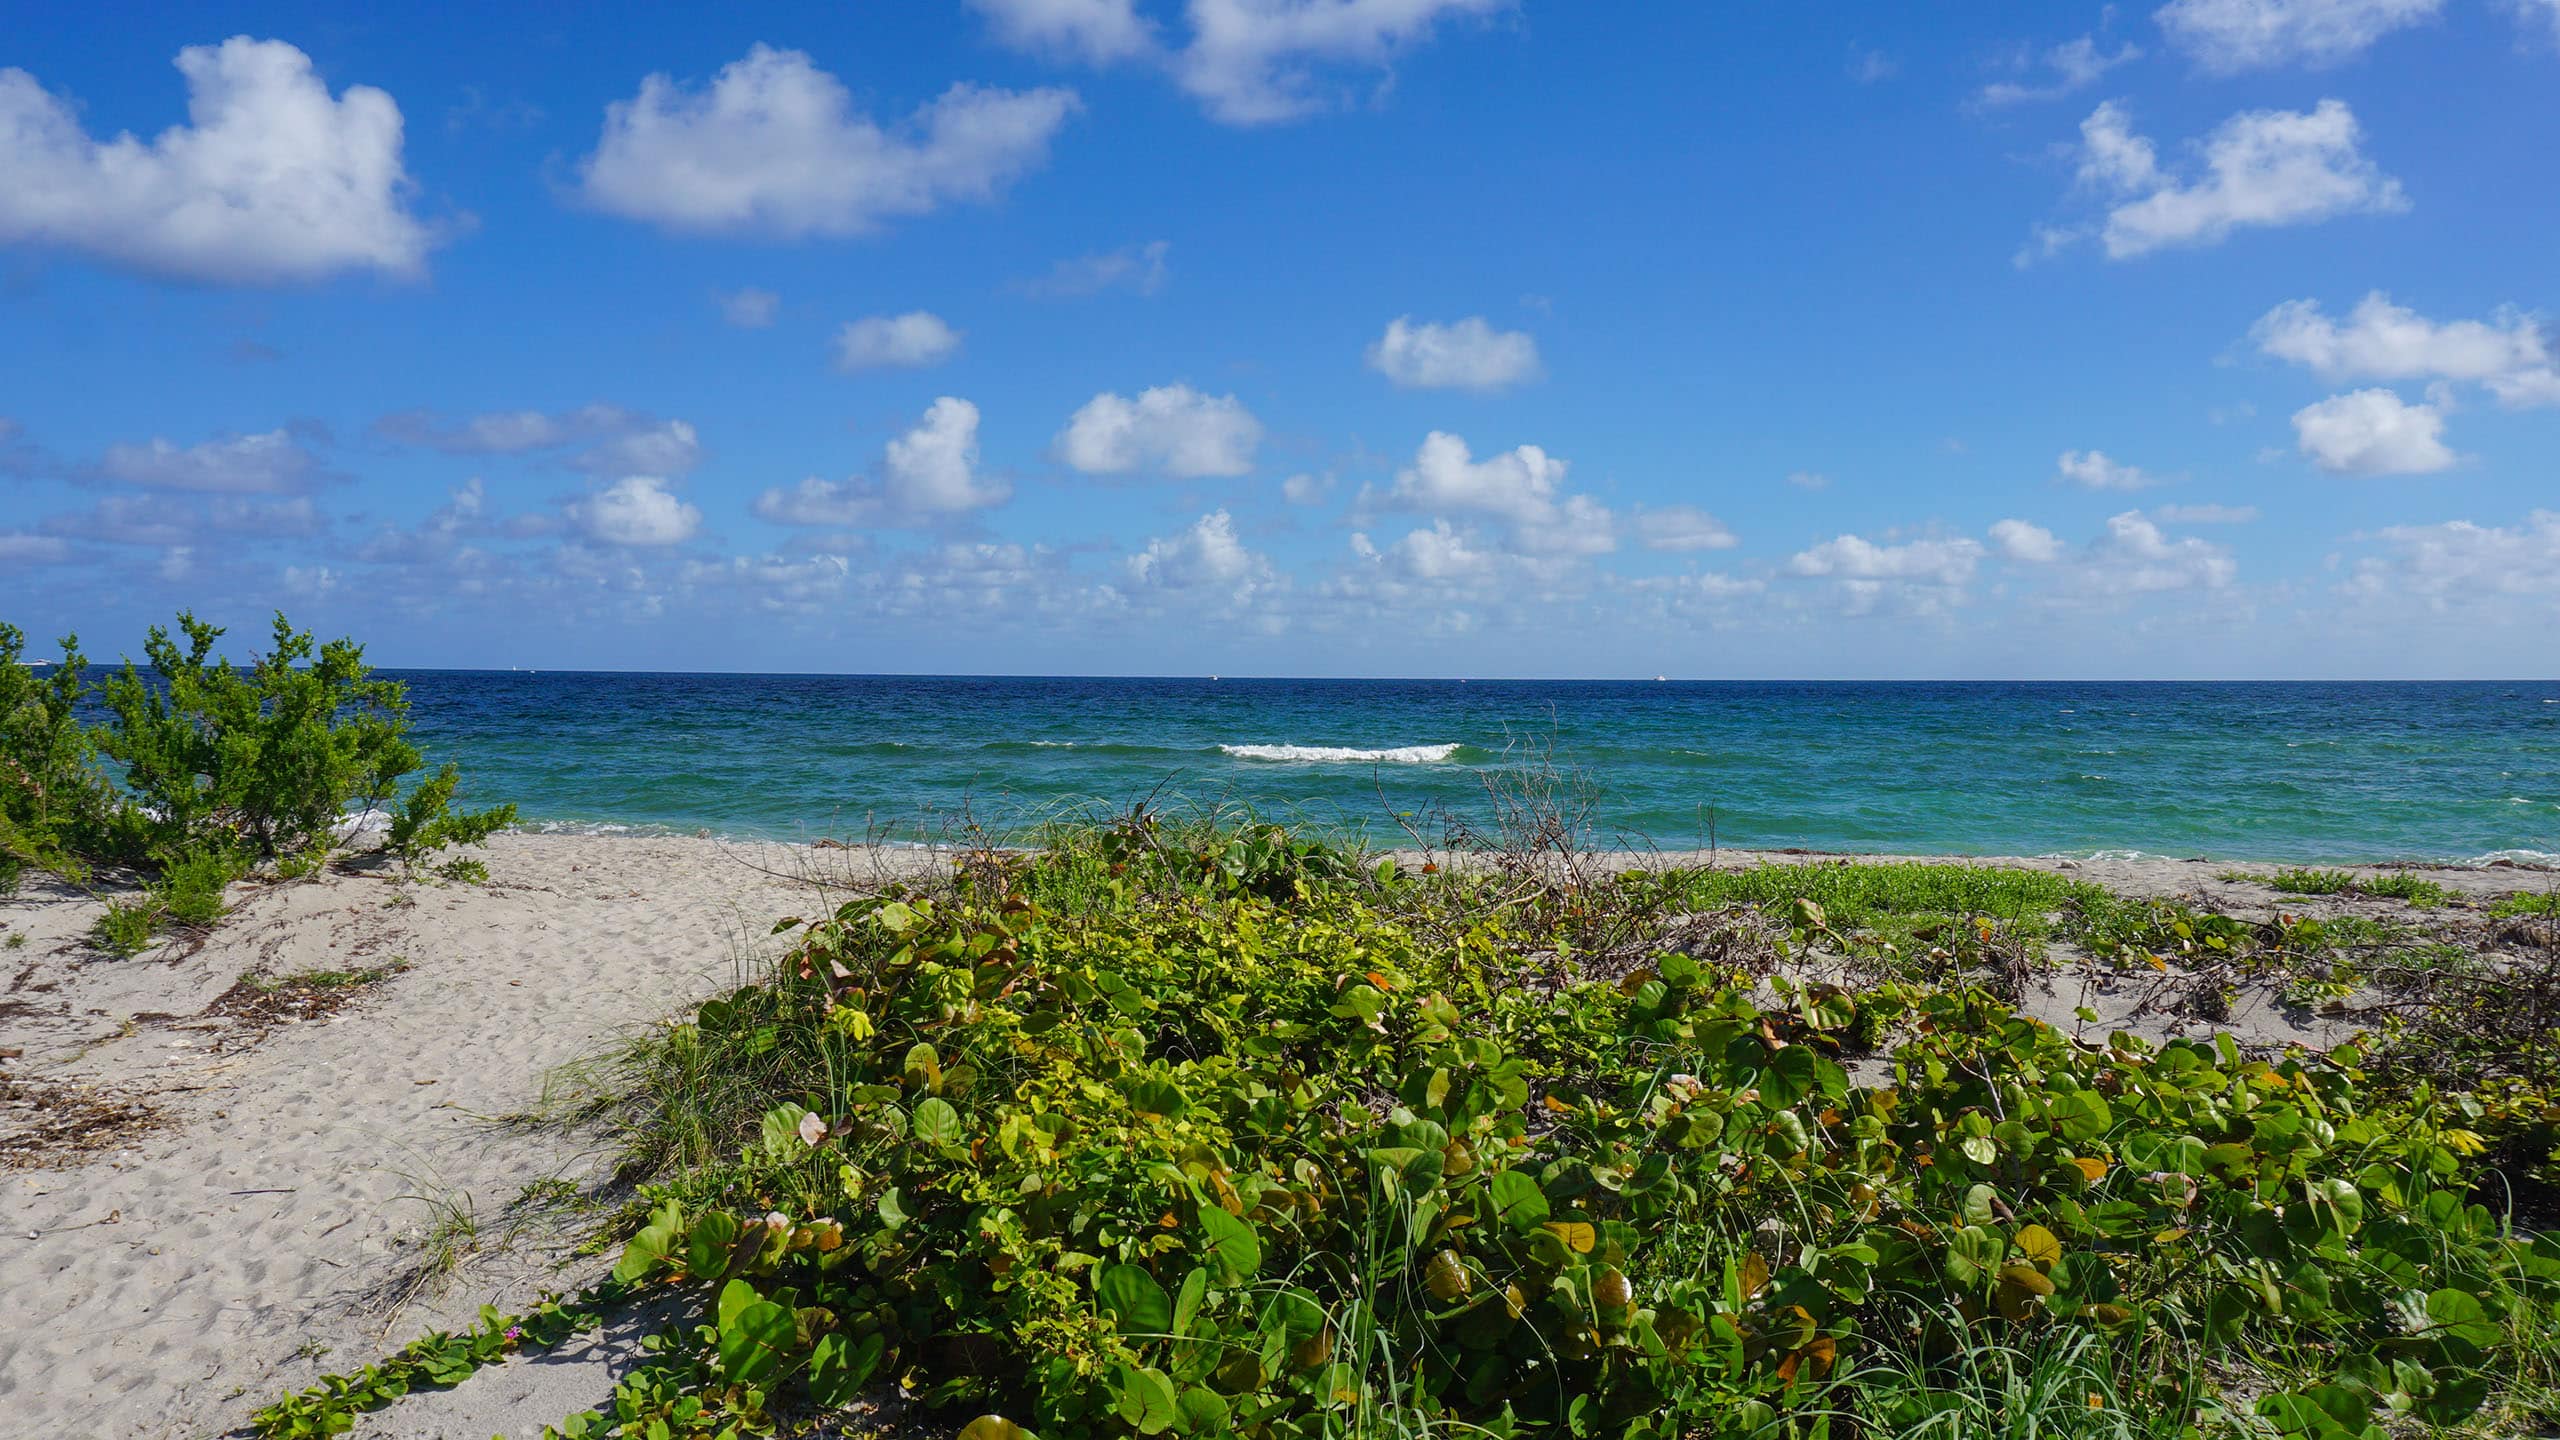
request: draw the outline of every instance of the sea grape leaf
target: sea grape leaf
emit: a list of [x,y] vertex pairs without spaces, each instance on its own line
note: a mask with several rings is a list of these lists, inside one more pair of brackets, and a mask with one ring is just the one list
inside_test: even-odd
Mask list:
[[1115,1264],[1105,1267],[1095,1283],[1101,1307],[1117,1319],[1123,1334],[1150,1335],[1166,1333],[1173,1329],[1173,1303],[1160,1283],[1142,1267],[1128,1264]]

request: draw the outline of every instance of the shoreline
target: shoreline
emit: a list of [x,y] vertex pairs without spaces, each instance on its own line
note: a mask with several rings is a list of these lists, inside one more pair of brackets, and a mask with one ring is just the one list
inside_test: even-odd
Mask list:
[[[572,1253],[598,1212],[562,1198],[611,1192],[613,1145],[602,1129],[527,1121],[563,1099],[554,1082],[570,1067],[733,986],[775,952],[770,926],[822,896],[941,871],[948,850],[825,847],[684,836],[509,834],[487,845],[488,885],[412,882],[361,864],[293,882],[236,884],[221,927],[120,961],[89,951],[82,938],[107,899],[35,878],[0,906],[0,955],[13,977],[0,1029],[0,1183],[12,1221],[0,1238],[0,1285],[22,1308],[0,1345],[0,1400],[31,1432],[198,1436],[227,1431],[281,1392],[369,1362],[420,1333],[595,1278],[608,1262]],[[1904,862],[2053,871],[2133,897],[2179,897],[2238,917],[2410,913],[2382,897],[2283,895],[2252,879],[2279,867],[2192,860],[1902,856],[1725,849],[1614,855],[1647,868]],[[507,1364],[451,1391],[418,1394],[359,1426],[365,1436],[530,1434],[606,1397],[631,1347],[603,1340],[538,1364]],[[2420,871],[2469,906],[2490,895],[2560,889],[2551,872],[2511,867],[2365,867],[2366,875]],[[2078,1004],[2147,1024],[2132,988],[2057,972],[2041,1007],[2066,1028]],[[2226,1023],[2259,1044],[2322,1040],[2337,1027],[2252,1009]]]

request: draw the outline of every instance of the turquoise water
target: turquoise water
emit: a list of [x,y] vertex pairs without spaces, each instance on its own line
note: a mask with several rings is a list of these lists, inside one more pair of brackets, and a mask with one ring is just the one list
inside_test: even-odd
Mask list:
[[462,761],[476,799],[516,801],[528,824],[787,837],[932,836],[965,811],[998,826],[1071,801],[1125,802],[1158,790],[1192,800],[1234,800],[1396,839],[1391,811],[1480,810],[1485,775],[1548,745],[1594,789],[1599,840],[1616,846],[1728,846],[2025,855],[2118,852],[2265,860],[2477,859],[2512,852],[2560,852],[2560,683],[1666,683],[946,678],[392,671],[410,686],[418,737],[433,756]]

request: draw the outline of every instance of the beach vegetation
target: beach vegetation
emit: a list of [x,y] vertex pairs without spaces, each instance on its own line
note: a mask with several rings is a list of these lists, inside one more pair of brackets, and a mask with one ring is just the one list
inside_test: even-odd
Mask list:
[[130,660],[95,686],[75,637],[62,641],[60,661],[41,677],[23,661],[24,633],[0,624],[0,860],[14,867],[37,866],[81,882],[101,867],[135,877],[142,894],[115,903],[93,933],[101,948],[124,955],[146,948],[163,928],[202,931],[221,919],[226,885],[264,866],[284,879],[309,874],[372,820],[382,821],[383,847],[409,874],[437,850],[480,843],[515,820],[512,805],[467,812],[453,808],[461,776],[452,764],[423,775],[425,757],[410,740],[407,698],[399,683],[374,676],[352,639],[322,642],[277,614],[266,650],[239,664],[216,654],[223,629],[182,611],[173,630],[151,627],[141,665]]
[[2233,878],[2255,880],[2281,893],[2301,895],[2361,895],[2399,899],[2417,908],[2436,908],[2455,898],[2441,883],[2417,875],[2397,871],[2365,876],[2344,870],[2295,868],[2280,870],[2265,876],[2239,875]]
[[[1042,850],[964,856],[951,884],[868,894],[779,927],[788,947],[769,974],[628,1045],[603,1072],[639,1183],[616,1278],[694,1307],[603,1408],[557,1427],[567,1437],[740,1434],[893,1390],[970,1435],[1865,1435],[2340,1435],[2546,1423],[2560,1246],[2515,1229],[2490,1196],[2488,1114],[2462,1090],[2409,1079],[2380,1048],[2247,1053],[2229,1038],[2071,1040],[1965,964],[1918,967],[1884,932],[1914,915],[1955,917],[1945,941],[2031,924],[2143,954],[2315,956],[2317,934],[2112,897],[2042,872],[1811,865],[1525,889],[1513,873],[1420,868],[1287,835],[1207,836],[1140,814]],[[1645,915],[1655,943],[1590,948],[1595,906]],[[1781,963],[1851,952],[1878,978],[1848,990]]]

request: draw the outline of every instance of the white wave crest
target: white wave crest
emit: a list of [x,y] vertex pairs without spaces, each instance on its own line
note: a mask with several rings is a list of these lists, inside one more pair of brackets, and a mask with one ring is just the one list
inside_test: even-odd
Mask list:
[[1219,750],[1233,758],[1271,762],[1433,764],[1448,762],[1459,747],[1456,743],[1379,748],[1299,745],[1219,745]]
[[2473,857],[2461,863],[2471,866],[2486,866],[2503,861],[2524,868],[2544,868],[2560,864],[2560,854],[2523,848],[2510,848],[2490,852]]

